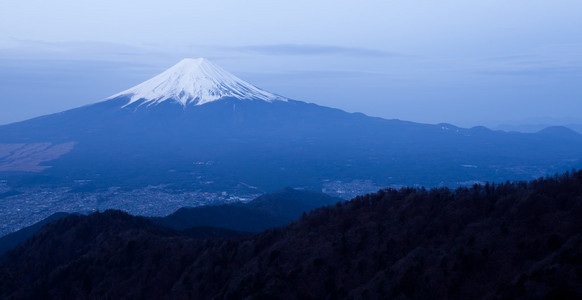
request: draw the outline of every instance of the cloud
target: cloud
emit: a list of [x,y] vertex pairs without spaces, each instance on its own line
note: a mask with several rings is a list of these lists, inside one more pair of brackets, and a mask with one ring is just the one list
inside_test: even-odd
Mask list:
[[496,56],[492,57],[488,57],[481,59],[481,62],[507,65],[519,66],[527,65],[525,66],[541,65],[554,63],[551,57],[544,56],[531,54],[516,54],[514,55]]
[[336,46],[328,45],[304,44],[276,44],[272,45],[255,45],[236,47],[232,47],[229,49],[265,55],[276,55],[299,56],[326,55],[339,55],[348,56],[371,57],[386,57],[401,56],[395,53],[379,50],[365,48]]
[[0,60],[28,60],[32,59],[39,60],[90,61],[139,62],[149,60],[151,61],[158,57],[162,56],[160,52],[155,50],[118,43],[102,42],[78,41],[50,42],[45,41],[12,39],[10,43],[0,44]]
[[351,70],[287,70],[289,71],[277,72],[239,72],[245,74],[256,75],[260,76],[273,75],[281,77],[296,78],[307,78],[305,77],[314,78],[340,78],[363,77],[379,77],[388,76],[388,74],[380,72],[367,71]]
[[527,76],[546,77],[559,76],[578,77],[582,76],[582,57],[580,54],[582,50],[582,44],[556,44],[532,49],[527,52],[501,56],[490,57],[482,59],[480,65],[480,69],[477,73],[493,75]]
[[509,69],[489,70],[479,71],[476,73],[487,75],[498,75],[521,76],[533,76],[540,77],[563,76],[569,76],[582,77],[582,66],[550,66],[546,67],[532,67],[516,69]]

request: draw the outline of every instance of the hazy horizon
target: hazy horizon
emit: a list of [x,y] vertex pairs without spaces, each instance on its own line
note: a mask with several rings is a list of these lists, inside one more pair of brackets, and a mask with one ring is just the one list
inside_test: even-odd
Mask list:
[[582,3],[574,1],[555,3],[536,1],[491,1],[467,4],[460,1],[431,2],[427,1],[395,2],[365,1],[356,5],[326,1],[316,3],[297,1],[240,3],[233,1],[198,3],[171,1],[162,4],[151,1],[100,2],[72,4],[61,0],[48,3],[40,1],[0,3],[0,92],[1,98],[0,125],[94,103],[148,79],[186,57],[207,57],[226,70],[263,89],[290,98],[374,116],[426,123],[449,123],[463,127],[482,125],[494,128],[504,124],[509,127],[581,124],[582,37],[577,32],[582,26],[578,13],[582,7]]

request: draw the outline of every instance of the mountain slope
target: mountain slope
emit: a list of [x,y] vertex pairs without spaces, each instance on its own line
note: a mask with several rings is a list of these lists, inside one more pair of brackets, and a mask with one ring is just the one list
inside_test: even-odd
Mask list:
[[342,200],[324,194],[311,191],[304,191],[287,188],[276,192],[263,195],[245,204],[234,204],[215,206],[203,206],[187,208],[182,208],[166,217],[158,218],[151,218],[154,222],[173,229],[180,230],[193,227],[204,226],[222,228],[245,232],[257,232],[284,225],[298,218],[303,214],[320,207],[334,204]]
[[189,208],[181,208],[168,216],[160,218],[151,218],[155,223],[178,230],[182,230],[193,227],[205,226],[217,228],[221,228],[247,232],[257,232],[286,224],[286,222],[269,213],[255,210],[244,206],[228,205],[223,205],[219,206],[204,206]]
[[67,213],[59,212],[53,214],[39,222],[27,227],[21,229],[17,231],[4,236],[0,237],[0,255],[1,255],[17,246],[20,243],[26,240],[39,230],[45,225],[49,223],[58,220],[70,214]]
[[582,295],[582,282],[580,278],[582,250],[582,170],[560,176],[532,181],[459,188],[455,192],[445,188],[429,190],[406,188],[399,190],[388,189],[331,207],[321,208],[287,226],[244,238],[204,240],[188,238],[156,227],[143,219],[112,211],[84,216],[70,216],[50,224],[16,250],[0,258],[0,297],[17,299],[34,297],[48,299],[84,297],[89,298],[226,299],[260,298],[265,299],[324,299],[349,298],[386,299],[579,299]]
[[[242,87],[247,86],[205,60],[186,60],[152,80],[99,103],[0,127],[0,176],[8,179],[23,175],[45,178],[67,185],[74,179],[92,180],[96,187],[107,188],[113,185],[132,187],[166,183],[175,185],[176,189],[225,191],[243,183],[261,191],[276,190],[285,185],[320,189],[325,182],[349,182],[362,179],[370,180],[378,185],[459,185],[467,182],[496,181],[531,178],[582,166],[582,135],[553,130],[529,134],[495,131],[480,127],[465,129],[446,124],[431,125],[395,120],[388,120],[273,96]],[[8,154],[15,145],[52,145],[36,152],[33,165],[27,155],[3,156],[3,146]],[[51,149],[59,145],[58,156]],[[23,166],[29,166],[29,173],[23,172]],[[209,65],[212,72],[203,70]]]
[[298,219],[303,213],[307,213],[316,208],[333,205],[342,200],[338,198],[332,197],[325,194],[306,190],[299,190],[291,188],[286,188],[276,192],[265,194],[247,203],[245,206],[256,210],[266,212],[276,216],[280,219],[285,221],[285,223]]
[[[240,204],[213,206],[204,206],[188,208],[182,208],[165,217],[149,217],[153,222],[173,229],[181,231],[189,236],[201,238],[242,236],[251,232],[257,232],[284,225],[300,217],[303,213],[320,207],[334,204],[342,200],[324,194],[311,191],[296,190],[291,188],[287,188],[273,193],[265,194],[245,204]],[[39,222],[0,238],[0,255],[14,248],[19,244],[29,238],[45,225],[68,215],[68,213],[56,213]]]
[[160,74],[134,87],[113,96],[107,99],[130,97],[129,101],[125,106],[138,102],[141,105],[156,105],[167,100],[177,102],[183,106],[190,105],[200,105],[224,98],[231,98],[251,100],[276,101],[287,101],[283,97],[264,91],[250,84],[231,74],[204,58],[184,59],[177,64]]

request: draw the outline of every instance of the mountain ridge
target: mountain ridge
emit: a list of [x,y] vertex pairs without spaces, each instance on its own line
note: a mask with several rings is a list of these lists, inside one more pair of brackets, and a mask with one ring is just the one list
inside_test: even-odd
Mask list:
[[152,299],[332,299],[340,298],[375,299],[579,299],[582,295],[581,271],[582,267],[582,218],[582,170],[530,181],[487,184],[453,190],[442,188],[429,190],[412,188],[386,189],[313,211],[289,225],[249,236],[224,239],[206,239],[192,238],[159,227],[147,220],[116,211],[108,211],[87,216],[69,216],[50,224],[15,250],[0,258],[0,297],[11,299],[127,298]]
[[[243,233],[258,232],[271,228],[284,225],[300,217],[303,213],[307,213],[316,208],[335,204],[343,200],[318,192],[286,188],[275,192],[264,194],[248,202],[223,205],[188,207],[183,207],[164,217],[143,217],[165,227],[180,231],[185,231],[207,237],[230,236]],[[0,255],[12,249],[30,237],[46,224],[68,215],[69,213],[58,212],[30,226],[0,237]]]
[[286,188],[275,192],[264,194],[246,203],[241,203],[212,206],[184,207],[165,217],[149,218],[156,223],[177,230],[183,230],[188,228],[204,226],[228,229],[243,232],[258,232],[284,225],[299,218],[303,213],[307,213],[316,208],[332,205],[343,200],[321,193],[312,191],[298,190],[291,188]]
[[[432,125],[399,120],[388,120],[290,99],[283,101],[269,101],[225,97],[199,105],[181,104],[169,98],[150,106],[142,100],[133,99],[130,93],[91,105],[0,127],[0,150],[14,148],[14,144],[49,143],[53,145],[73,145],[57,154],[46,151],[35,152],[37,165],[15,164],[6,157],[0,157],[0,177],[7,180],[27,171],[10,166],[29,166],[29,171],[42,170],[36,174],[51,177],[67,185],[73,179],[91,180],[96,186],[104,188],[118,184],[131,187],[173,183],[179,189],[233,192],[241,181],[264,192],[291,186],[319,190],[339,184],[369,180],[376,186],[424,185],[429,187],[446,185],[456,186],[471,182],[529,179],[582,166],[582,137],[554,130],[528,134],[494,131],[480,127],[466,129],[446,124]],[[29,158],[21,155],[20,162],[30,162]],[[392,170],[389,176],[383,175],[382,169]],[[171,87],[176,83],[164,75]]]

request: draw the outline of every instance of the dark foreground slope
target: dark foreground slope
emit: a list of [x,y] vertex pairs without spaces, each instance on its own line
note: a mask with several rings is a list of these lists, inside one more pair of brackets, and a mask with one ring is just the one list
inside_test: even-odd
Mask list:
[[[276,192],[265,194],[247,203],[232,204],[215,206],[184,207],[165,217],[149,217],[153,222],[169,228],[181,231],[189,236],[204,237],[232,237],[263,231],[267,229],[284,225],[299,218],[303,214],[313,209],[337,203],[340,199],[318,192],[286,188]],[[20,243],[29,238],[46,224],[68,215],[69,214],[60,212],[52,215],[30,226],[2,237],[0,237],[0,255],[14,248]]]
[[342,298],[365,299],[393,298],[402,299],[513,299],[517,298],[578,299],[582,296],[582,171],[558,177],[518,183],[478,186],[456,190],[438,189],[428,191],[415,189],[385,190],[330,207],[319,209],[284,227],[237,239],[196,239],[160,228],[148,221],[113,211],[87,216],[70,216],[48,225],[26,242],[3,257],[0,266],[0,298],[50,298],[235,299],[331,299]]
[[302,214],[323,206],[332,205],[342,200],[319,192],[286,188],[276,192],[265,194],[247,203],[241,204],[233,204],[214,206],[184,207],[165,217],[157,217],[151,218],[154,222],[173,229],[180,230],[193,227],[205,226],[221,228],[245,232],[259,232],[271,228],[284,225],[299,218]]
[[59,219],[69,215],[69,213],[61,212],[57,212],[42,220],[30,226],[21,229],[17,231],[4,236],[0,237],[0,255],[1,255],[17,246],[20,243],[31,237],[31,236],[45,225],[51,222]]

